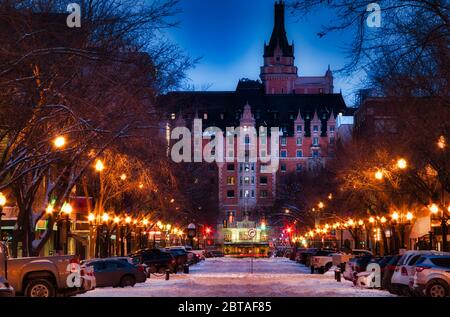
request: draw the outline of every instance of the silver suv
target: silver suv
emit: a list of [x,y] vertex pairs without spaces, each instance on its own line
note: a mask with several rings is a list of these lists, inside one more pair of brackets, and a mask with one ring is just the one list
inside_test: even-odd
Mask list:
[[425,295],[429,297],[446,297],[450,296],[450,255],[424,255],[416,263],[416,271],[414,277],[413,289],[414,293],[421,296]]

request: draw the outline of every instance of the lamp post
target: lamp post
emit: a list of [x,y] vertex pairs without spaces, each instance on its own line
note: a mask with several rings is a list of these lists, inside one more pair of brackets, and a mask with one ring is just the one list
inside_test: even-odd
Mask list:
[[3,208],[6,204],[7,200],[3,193],[0,192],[0,244],[3,240],[2,231],[2,216],[6,215],[3,212]]
[[[446,208],[450,214],[450,206],[446,207],[446,205],[445,196],[445,188],[443,182],[441,182],[441,206],[442,210],[441,225],[442,237],[443,251],[445,252],[448,250],[447,245],[447,222],[449,219],[447,216],[446,218],[445,209]],[[443,173],[445,177],[447,174],[446,169],[447,157],[446,159],[447,150],[446,152],[447,145],[445,136],[441,136],[438,141],[438,148],[441,150],[442,154],[442,165],[444,169]]]
[[[406,225],[410,223],[413,218],[413,214],[411,212],[405,213],[407,214],[403,213],[394,212],[391,216],[394,227],[397,223],[398,224],[400,228],[400,245],[401,249],[406,247],[405,242],[405,229]],[[393,251],[398,251],[396,247]],[[394,239],[395,241],[395,236]]]
[[[442,251],[446,252],[448,250],[447,245],[447,221],[450,219],[446,216],[444,208],[439,208],[436,204],[432,204],[429,209],[430,209],[431,213],[435,215],[439,214],[439,211],[441,211],[441,215],[439,217],[441,227],[442,235]],[[450,206],[446,208],[450,213]],[[430,242],[432,238],[430,234]]]
[[72,206],[68,203],[64,203],[61,209],[61,211],[65,216],[66,231],[65,248],[65,254],[67,255],[69,252],[69,245],[70,225],[70,214],[71,214],[73,210]]

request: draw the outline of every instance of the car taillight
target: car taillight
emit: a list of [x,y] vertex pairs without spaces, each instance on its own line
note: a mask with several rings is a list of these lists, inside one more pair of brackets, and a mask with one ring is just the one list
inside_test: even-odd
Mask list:
[[144,272],[144,267],[142,265],[138,265],[137,267],[138,271],[143,272]]
[[404,276],[408,276],[408,273],[406,268],[404,267],[402,267],[401,270],[401,275]]
[[420,272],[419,273],[426,269],[430,269],[432,267],[416,267],[416,272]]

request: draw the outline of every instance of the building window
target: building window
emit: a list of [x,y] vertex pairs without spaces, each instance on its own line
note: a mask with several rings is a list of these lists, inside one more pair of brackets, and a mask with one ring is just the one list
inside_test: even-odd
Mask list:
[[286,164],[281,164],[280,167],[282,172],[286,172],[287,168],[286,169]]
[[296,129],[297,133],[302,133],[302,125],[297,125]]
[[243,165],[241,162],[239,165],[239,171],[242,172],[243,170]]
[[245,164],[244,172],[245,170],[245,172],[249,172],[250,170],[250,165],[249,164]]
[[227,170],[230,171],[234,171],[235,169],[235,168],[234,164],[227,164]]
[[334,133],[335,131],[335,126],[330,126],[329,128],[330,132]]
[[296,157],[299,158],[303,157],[303,155],[302,150],[297,150],[296,153]]
[[171,119],[174,120],[176,119],[176,114],[174,113],[171,114]]
[[287,156],[287,151],[285,150],[281,150],[281,156],[282,158],[286,158]]
[[298,137],[296,140],[296,142],[297,146],[301,146],[302,144],[302,137]]
[[313,154],[312,152],[313,156],[313,158],[319,158],[319,151],[317,150],[313,150]]
[[334,137],[330,137],[330,144],[334,145],[335,143],[335,138]]
[[206,113],[204,113],[203,118],[204,120],[208,120],[208,114]]
[[240,191],[240,198],[244,197],[243,196],[243,193],[241,189]]
[[250,182],[250,178],[249,177],[245,177],[244,180],[244,184],[249,184]]
[[282,137],[281,140],[281,144],[282,146],[286,146],[287,144],[287,138],[286,137]]
[[255,193],[253,189],[251,192],[251,197],[254,198],[255,197]]
[[228,177],[227,178],[227,184],[230,185],[235,185],[235,177],[231,176],[230,176]]
[[265,158],[266,156],[266,151],[265,150],[261,150],[261,158]]
[[252,176],[252,180],[251,183],[254,184],[255,184],[255,178],[256,177]]
[[247,134],[245,137],[245,144],[248,144],[246,145],[250,144],[250,138]]
[[262,164],[260,168],[261,173],[264,173],[268,171],[268,165]]
[[243,183],[243,178],[241,175],[240,180],[240,185],[244,184]]
[[267,198],[268,196],[268,191],[266,190],[261,190],[260,193],[260,197],[263,198]]
[[313,132],[318,132],[319,130],[319,126],[318,125],[314,125],[313,128]]
[[251,195],[250,194],[249,190],[245,190],[245,194],[244,192],[245,198],[247,198]]
[[268,178],[266,176],[262,176],[261,178],[260,176],[260,183],[261,185],[265,185],[268,184]]
[[302,164],[298,163],[297,163],[296,167],[296,171],[299,172],[303,171],[302,170]]
[[227,197],[230,198],[234,198],[235,196],[235,191],[233,190],[228,190],[227,193]]
[[314,137],[313,140],[313,146],[318,146],[319,144],[319,138],[318,137]]

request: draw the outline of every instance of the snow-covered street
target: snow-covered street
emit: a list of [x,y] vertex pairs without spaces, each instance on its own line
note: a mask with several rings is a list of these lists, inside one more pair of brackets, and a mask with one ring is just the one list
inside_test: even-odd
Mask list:
[[190,274],[172,274],[169,281],[152,276],[146,283],[138,284],[133,288],[106,288],[94,290],[79,296],[86,297],[342,297],[379,297],[392,296],[387,291],[362,289],[354,287],[352,283],[344,280],[341,284],[334,280],[334,274],[316,275],[309,274],[309,269],[285,258],[255,259],[253,269],[254,274],[251,274],[251,259],[221,258],[212,258],[191,267]]

